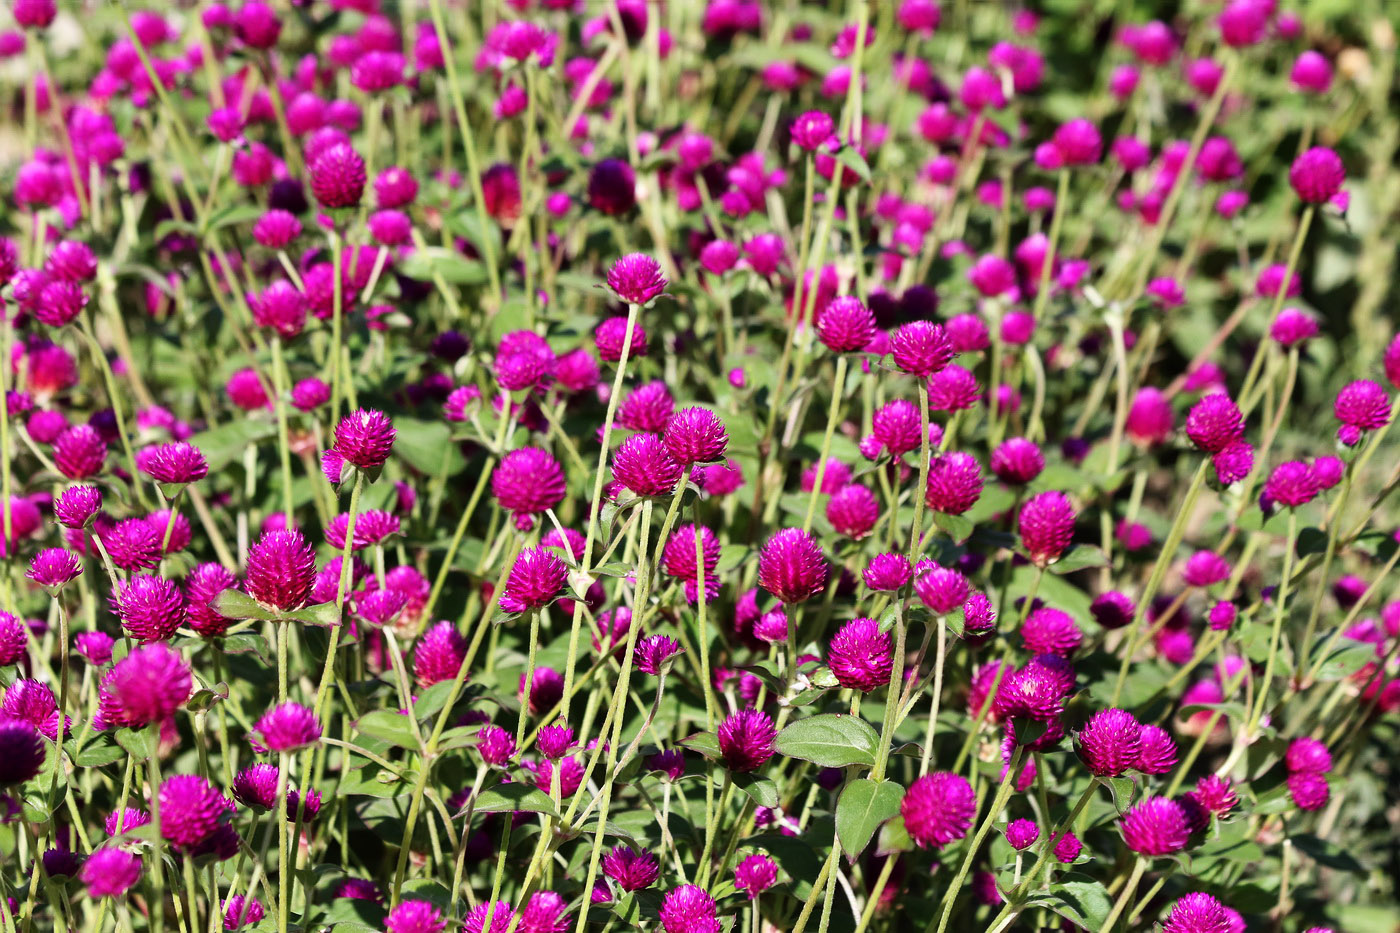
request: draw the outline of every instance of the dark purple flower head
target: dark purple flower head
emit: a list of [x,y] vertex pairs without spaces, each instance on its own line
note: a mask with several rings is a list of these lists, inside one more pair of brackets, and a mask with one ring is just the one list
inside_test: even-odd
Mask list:
[[694,885],[686,884],[670,890],[663,900],[659,915],[665,933],[719,933],[721,926],[717,918],[715,902],[704,889]]
[[1223,486],[1228,486],[1241,481],[1248,476],[1254,465],[1254,448],[1248,442],[1240,440],[1232,442],[1222,450],[1212,455],[1212,464],[1218,482]]
[[26,575],[41,587],[55,593],[83,572],[82,564],[77,555],[62,548],[44,548],[32,558]]
[[661,635],[655,635],[640,639],[635,650],[635,663],[638,670],[648,675],[659,675],[665,669],[667,664],[683,650],[675,639]]
[[322,207],[328,209],[352,208],[358,206],[361,200],[366,182],[366,168],[364,159],[349,145],[341,143],[330,146],[310,162],[310,185],[313,195]]
[[1142,726],[1139,738],[1139,755],[1135,767],[1146,774],[1165,774],[1171,771],[1178,759],[1178,752],[1175,742],[1165,730],[1154,724],[1147,724]]
[[321,735],[321,728],[314,713],[300,704],[289,701],[267,711],[257,722],[255,728],[260,743],[271,752],[295,751],[317,742]]
[[477,737],[478,752],[486,764],[497,767],[505,766],[516,754],[517,750],[513,735],[500,727],[488,725],[479,730]]
[[1238,796],[1230,780],[1213,774],[1207,774],[1198,779],[1195,789],[1187,795],[1206,811],[1216,816],[1224,816],[1229,814],[1239,802]]
[[1009,485],[1024,485],[1035,479],[1045,467],[1045,458],[1038,445],[1028,439],[1020,437],[1012,437],[1000,444],[993,453],[990,462],[990,468],[997,477]]
[[1139,757],[1142,726],[1132,714],[1120,709],[1100,710],[1091,717],[1076,737],[1077,751],[1092,775],[1104,777],[1116,777],[1136,766]]
[[979,466],[975,458],[961,450],[935,456],[930,462],[925,498],[927,506],[935,511],[958,515],[970,510],[981,496],[983,484]]
[[1369,380],[1356,380],[1343,388],[1338,394],[1334,402],[1334,414],[1342,424],[1337,436],[1346,444],[1353,445],[1360,439],[1362,432],[1375,430],[1387,424],[1390,419],[1390,401],[1381,385]]
[[86,860],[79,876],[85,886],[89,896],[95,898],[120,896],[139,881],[142,871],[142,859],[120,848],[101,848],[91,854]]
[[506,453],[492,475],[492,491],[503,508],[519,516],[532,516],[559,505],[567,492],[563,469],[551,454],[539,448],[522,448]]
[[508,612],[522,612],[547,605],[555,599],[563,588],[568,574],[568,567],[552,548],[534,547],[521,551],[511,569],[506,581],[504,593],[500,600],[501,608]]
[[1080,841],[1073,832],[1067,832],[1058,838],[1053,849],[1053,853],[1058,861],[1063,864],[1071,863],[1077,859],[1083,847]]
[[658,862],[653,855],[645,851],[637,851],[625,846],[618,845],[602,858],[602,868],[605,875],[616,883],[623,891],[632,892],[642,890],[654,884],[660,873]]
[[842,686],[865,693],[871,692],[889,683],[893,665],[891,636],[879,630],[878,622],[868,618],[858,618],[845,623],[832,638],[828,650],[828,664],[834,676]]
[[1330,800],[1330,787],[1326,777],[1318,773],[1306,771],[1296,771],[1287,777],[1286,782],[1291,799],[1299,809],[1310,812],[1322,809]]
[[608,216],[620,216],[632,210],[637,203],[635,170],[626,162],[619,159],[605,159],[593,167],[589,175],[587,186],[587,198],[590,206]]
[[345,416],[336,427],[334,449],[344,460],[361,469],[370,470],[382,466],[388,458],[392,448],[396,433],[388,416],[382,412],[370,409],[359,409]]
[[43,740],[40,733],[33,724],[23,719],[7,714],[0,717],[0,786],[10,786],[23,783],[34,777],[40,771],[45,755]]
[[891,591],[899,589],[908,583],[912,577],[913,571],[906,556],[898,553],[884,553],[872,558],[862,574],[866,586],[875,591]]
[[1140,855],[1152,857],[1168,855],[1181,850],[1186,846],[1190,835],[1190,829],[1186,814],[1181,804],[1174,800],[1163,797],[1150,797],[1143,800],[1124,813],[1120,819],[1120,826],[1125,843],[1130,850]]
[[1314,499],[1318,492],[1316,477],[1308,465],[1300,461],[1287,461],[1276,466],[1264,484],[1263,494],[1270,500],[1288,508],[1295,508],[1306,504]]
[[626,255],[616,260],[607,273],[607,285],[622,301],[636,305],[647,305],[664,293],[667,283],[656,260],[645,254],[635,253]]
[[876,323],[874,315],[860,300],[852,296],[841,296],[834,299],[822,310],[816,326],[822,343],[834,353],[846,353],[859,351],[865,348],[876,335]]
[[451,622],[443,621],[432,626],[418,640],[414,649],[414,678],[418,686],[424,689],[436,683],[453,680],[458,674],[467,652],[467,642]]
[[115,608],[127,633],[140,642],[163,641],[173,636],[185,617],[184,597],[177,585],[157,575],[144,574],[133,576],[119,586],[114,595]]
[[728,769],[738,772],[753,771],[762,765],[773,755],[776,732],[773,722],[767,714],[756,710],[741,710],[727,717],[718,727],[718,740],[721,761]]
[[801,602],[821,592],[826,583],[828,570],[826,561],[819,544],[807,533],[795,527],[777,531],[762,548],[759,559],[759,585],[785,604]]
[[1059,559],[1068,547],[1072,539],[1076,515],[1067,497],[1058,491],[1046,491],[1033,496],[1022,507],[1017,521],[1022,545],[1033,562],[1042,567]]
[[901,813],[911,840],[921,848],[941,848],[951,842],[965,837],[976,811],[976,796],[969,782],[960,775],[944,771],[935,771],[920,777],[911,784],[901,801]]
[[734,870],[736,888],[746,893],[751,901],[756,899],[776,882],[777,874],[777,865],[771,858],[762,854],[753,854],[740,861]]
[[274,531],[265,533],[248,550],[246,565],[244,590],[255,600],[269,609],[286,612],[295,611],[305,605],[310,597],[316,576],[316,564],[314,550],[298,531]]
[[107,445],[93,427],[84,424],[72,427],[60,434],[53,444],[54,463],[65,477],[76,480],[88,479],[101,472],[107,452]]
[[641,497],[657,497],[670,495],[681,480],[684,472],[682,465],[675,460],[659,436],[649,433],[638,433],[625,439],[614,454],[613,465],[613,477],[630,491]]
[[1289,182],[1300,199],[1309,204],[1324,204],[1338,193],[1346,179],[1345,167],[1336,152],[1330,148],[1318,146],[1308,149],[1296,158],[1289,170]]
[[898,329],[892,337],[892,350],[895,363],[903,371],[925,380],[945,368],[952,359],[953,348],[941,326],[927,321],[914,321]]
[[700,463],[712,463],[723,459],[728,440],[724,422],[713,412],[705,408],[691,407],[674,412],[667,424],[662,437],[664,445],[676,461],[684,466]]
[[1191,441],[1201,450],[1211,453],[1219,453],[1234,443],[1243,439],[1244,430],[1243,417],[1238,407],[1227,395],[1213,394],[1204,397],[1192,407],[1187,417],[1186,432]]
[[173,442],[146,448],[138,453],[137,459],[140,469],[159,483],[178,484],[193,483],[208,476],[208,467],[204,455],[196,446],[183,442]]
[[1006,840],[1016,851],[1024,850],[1034,845],[1040,834],[1039,828],[1034,820],[1022,818],[1010,822],[1005,831]]
[[807,111],[795,118],[790,125],[790,132],[794,143],[804,151],[813,152],[832,138],[835,131],[835,123],[829,115],[820,111]]
[[1289,772],[1307,772],[1321,774],[1329,772],[1333,764],[1331,753],[1321,741],[1307,736],[1302,736],[1292,740],[1286,752],[1285,763]]

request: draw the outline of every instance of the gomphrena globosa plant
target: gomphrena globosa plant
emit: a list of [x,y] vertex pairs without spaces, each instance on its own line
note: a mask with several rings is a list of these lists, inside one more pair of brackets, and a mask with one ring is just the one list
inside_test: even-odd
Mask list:
[[1400,445],[1389,436],[1400,407],[1397,13],[1394,0],[181,0],[10,0],[0,23],[0,610],[0,932],[819,933],[1080,930],[1090,933],[1389,933],[1400,927],[1396,740],[1400,695]]

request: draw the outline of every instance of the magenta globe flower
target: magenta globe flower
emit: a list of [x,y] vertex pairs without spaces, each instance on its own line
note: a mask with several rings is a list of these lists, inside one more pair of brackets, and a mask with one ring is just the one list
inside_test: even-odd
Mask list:
[[810,535],[800,529],[790,528],[775,533],[764,546],[759,557],[759,585],[785,604],[802,602],[822,591],[827,579],[827,563],[820,547]]
[[740,772],[754,771],[773,756],[776,730],[768,714],[755,710],[740,710],[724,720],[718,728],[718,741],[721,761],[729,770]]
[[911,840],[921,848],[940,848],[967,835],[976,811],[976,795],[966,779],[950,772],[936,771],[920,777],[911,784],[901,802],[901,813]]
[[314,713],[300,704],[289,701],[271,709],[258,720],[255,727],[259,740],[264,747],[275,753],[294,751],[311,745],[318,741],[321,735],[321,728]]
[[1168,855],[1185,848],[1190,835],[1190,829],[1185,811],[1177,801],[1162,797],[1150,797],[1135,805],[1123,814],[1119,821],[1125,844],[1132,851],[1140,855],[1152,857]]
[[659,914],[665,933],[719,933],[721,926],[717,918],[715,901],[701,887],[686,884],[669,891],[663,900]]
[[179,654],[161,642],[134,650],[111,669],[102,680],[99,689],[99,710],[103,721],[110,725],[137,729],[165,720],[184,704],[191,692],[191,672]]
[[888,633],[880,632],[877,621],[867,618],[858,618],[844,624],[832,638],[828,650],[828,664],[837,681],[844,687],[868,693],[882,686],[888,685],[893,667],[892,640]]
[[335,441],[334,450],[347,462],[362,470],[371,470],[383,466],[391,452],[396,433],[388,416],[376,410],[360,409],[345,416],[335,428]]
[[94,898],[119,897],[138,882],[142,873],[142,859],[120,848],[102,848],[89,855],[80,871],[79,878],[85,886],[89,896]]
[[1035,495],[1022,506],[1018,519],[1018,527],[1022,545],[1034,564],[1043,567],[1059,559],[1071,543],[1076,516],[1072,506],[1065,495],[1057,491],[1047,491]]
[[311,595],[316,576],[315,551],[297,531],[273,531],[264,534],[249,549],[247,554],[244,589],[250,597],[269,609],[280,612],[290,612],[299,609],[306,604]]
[[662,274],[660,264],[653,258],[644,254],[634,253],[619,258],[607,272],[607,285],[621,300],[633,305],[646,306],[664,293],[667,282]]

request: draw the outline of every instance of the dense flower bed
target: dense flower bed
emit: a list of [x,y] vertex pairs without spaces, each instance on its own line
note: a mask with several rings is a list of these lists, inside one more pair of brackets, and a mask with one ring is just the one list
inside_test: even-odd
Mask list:
[[6,147],[0,150],[0,355],[11,360],[0,381],[0,930],[520,931],[1153,930],[1181,933],[1395,929],[1395,755],[1400,611],[1392,576],[1400,342],[1387,318],[1396,248],[1395,36],[1381,4],[1069,2],[554,0],[232,0],[179,6],[13,0],[0,28]]

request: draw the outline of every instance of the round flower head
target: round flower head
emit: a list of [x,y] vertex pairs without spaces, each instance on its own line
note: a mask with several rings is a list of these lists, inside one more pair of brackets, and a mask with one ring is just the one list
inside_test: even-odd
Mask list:
[[0,786],[10,786],[23,783],[38,774],[45,757],[44,745],[40,733],[31,722],[7,714],[0,717]]
[[88,297],[80,284],[68,281],[51,281],[40,291],[38,304],[33,310],[34,316],[39,322],[51,327],[62,327],[77,317],[87,305]]
[[701,887],[687,884],[670,890],[663,900],[659,914],[665,933],[719,933],[721,926],[717,918],[715,901]]
[[614,453],[613,466],[613,477],[626,488],[641,497],[658,497],[671,494],[684,475],[683,466],[675,460],[659,436],[648,433],[639,433],[626,438]]
[[918,407],[913,403],[903,399],[895,399],[878,408],[872,418],[872,436],[889,451],[895,458],[920,447],[920,418]]
[[1353,445],[1361,438],[1361,432],[1375,430],[1387,424],[1390,419],[1390,402],[1383,388],[1371,380],[1357,380],[1344,387],[1338,394],[1334,402],[1334,415],[1343,424],[1337,435],[1346,444]]
[[177,775],[166,779],[160,789],[160,830],[163,837],[174,845],[187,848],[202,842],[217,829],[228,809],[227,800],[201,775]]
[[823,591],[827,578],[828,568],[820,546],[809,534],[800,529],[788,528],[776,532],[761,549],[759,560],[759,585],[785,604],[801,602]]
[[256,924],[265,917],[265,908],[257,899],[248,898],[243,895],[233,895],[225,903],[223,926],[226,931],[234,931],[240,929],[246,925]]
[[256,325],[275,331],[278,336],[289,340],[299,335],[304,327],[309,309],[307,297],[288,282],[280,280],[271,285],[259,296],[251,301],[252,316]]
[[1067,612],[1048,606],[1033,610],[1026,618],[1021,627],[1021,635],[1028,650],[1037,655],[1050,654],[1065,658],[1071,657],[1081,644],[1082,634],[1074,620]]
[[605,875],[612,880],[624,891],[633,892],[650,887],[659,877],[660,870],[656,857],[645,851],[636,851],[628,847],[619,845],[602,857],[602,868]]
[[359,409],[345,416],[336,427],[334,449],[344,460],[361,469],[370,470],[382,466],[391,452],[396,433],[388,416],[381,412],[369,409]]
[[359,205],[367,181],[365,161],[350,145],[340,143],[331,146],[319,154],[310,165],[310,185],[313,195],[322,207],[328,209],[352,208]]
[[835,123],[829,115],[820,111],[807,111],[798,116],[790,125],[790,132],[793,142],[804,151],[813,152],[829,140],[835,132]]
[[161,540],[164,524],[157,530],[153,517],[130,517],[107,527],[98,526],[98,536],[116,565],[123,570],[148,569],[157,566],[161,556]]
[[1092,164],[1098,161],[1102,153],[1102,136],[1091,121],[1081,118],[1075,118],[1058,127],[1053,136],[1053,146],[1059,155],[1063,165],[1068,166]]
[[729,770],[740,772],[753,771],[765,763],[773,755],[776,732],[773,722],[767,714],[756,710],[741,710],[727,717],[718,729],[718,740],[721,761]]
[[1006,840],[1013,848],[1019,851],[1027,849],[1035,843],[1039,837],[1040,831],[1034,820],[1022,818],[1010,822],[1005,831]]
[[1188,414],[1185,428],[1188,437],[1199,449],[1211,453],[1221,452],[1234,443],[1243,439],[1244,430],[1243,417],[1238,407],[1227,395],[1213,394],[1204,397],[1193,406]]
[[[440,911],[428,901],[418,900],[404,900],[390,911],[384,922],[386,933],[441,933],[448,927]],[[512,912],[508,904],[496,901],[490,933],[497,933],[497,918],[502,919],[499,930],[503,931],[509,924]],[[469,913],[465,926],[475,925],[477,933],[483,933],[486,914],[492,902],[486,902],[479,905]]]
[[634,253],[623,256],[615,261],[607,274],[607,285],[622,301],[636,305],[647,305],[665,292],[667,282],[661,272],[660,264],[653,258],[644,254]]
[[1123,710],[1110,708],[1094,713],[1078,734],[1076,743],[1079,756],[1093,775],[1103,777],[1117,777],[1136,766],[1140,751],[1141,724],[1129,713]]
[[417,685],[422,689],[444,681],[453,680],[457,675],[466,656],[467,642],[451,622],[443,621],[431,627],[417,642],[414,649],[414,675]]
[[1141,727],[1139,739],[1139,755],[1135,767],[1146,774],[1165,774],[1172,770],[1178,760],[1178,751],[1175,743],[1167,732],[1155,724],[1148,724]]
[[259,810],[269,810],[277,804],[277,786],[279,782],[279,770],[277,766],[266,762],[260,762],[251,765],[238,773],[233,780],[231,792],[235,800],[244,805]]
[[552,891],[538,891],[531,896],[520,916],[520,922],[516,929],[522,933],[566,933],[572,926],[571,919],[567,914],[567,904],[563,897]]
[[328,402],[331,396],[331,389],[326,383],[319,379],[313,377],[298,382],[291,390],[291,402],[296,409],[303,412],[313,411]]
[[1034,563],[1042,567],[1059,559],[1068,547],[1072,539],[1076,515],[1068,499],[1059,491],[1047,491],[1035,495],[1022,506],[1018,520],[1018,527],[1022,545]]
[[248,550],[246,565],[244,588],[248,595],[267,608],[285,612],[295,611],[305,605],[310,597],[316,576],[315,549],[296,531],[272,531],[264,533]]
[[195,482],[208,476],[208,467],[204,455],[198,448],[183,442],[174,442],[147,448],[139,453],[137,459],[141,470],[159,483],[184,484]]
[[1296,158],[1289,170],[1289,182],[1300,199],[1309,204],[1324,204],[1340,191],[1346,177],[1345,169],[1340,158],[1334,150],[1321,146],[1308,149]]
[[28,627],[19,619],[8,613],[0,611],[0,666],[5,667],[18,663],[26,655],[28,643]]
[[975,458],[964,452],[956,451],[935,456],[930,463],[925,497],[927,506],[935,511],[951,514],[961,514],[972,508],[981,495],[983,484],[979,466]]
[[1313,475],[1320,491],[1325,491],[1334,487],[1341,482],[1346,470],[1346,464],[1339,458],[1331,456],[1323,456],[1314,460],[1312,464]]
[[916,568],[915,591],[925,605],[940,616],[949,614],[962,605],[969,595],[970,587],[968,580],[962,573],[954,569],[941,567],[931,561],[921,561]]
[[832,300],[822,311],[816,325],[821,341],[827,348],[836,353],[856,352],[866,347],[875,336],[876,324],[874,314],[858,299],[852,296],[842,296]]
[[1223,487],[1241,481],[1248,476],[1254,465],[1254,448],[1246,441],[1235,441],[1222,450],[1212,455],[1212,464],[1218,481]]
[[892,640],[888,634],[880,631],[877,621],[867,618],[858,618],[845,623],[832,638],[828,650],[828,663],[834,677],[844,687],[868,693],[889,683],[893,665]]
[[712,463],[723,459],[728,440],[724,422],[713,412],[705,408],[692,407],[681,409],[673,414],[666,426],[661,439],[675,461],[685,466],[701,463]]
[[26,575],[40,586],[54,593],[83,572],[82,564],[77,555],[62,548],[47,548],[40,551],[32,558]]
[[98,514],[102,505],[102,493],[96,486],[72,486],[60,493],[53,503],[54,517],[62,526],[73,529],[85,528]]
[[140,858],[121,848],[101,848],[87,857],[79,875],[90,897],[96,898],[120,896],[139,881],[142,873],[142,862]]
[[594,166],[590,172],[587,185],[587,196],[590,206],[609,216],[618,216],[630,212],[637,203],[635,170],[626,162],[618,159],[605,159]]
[[1154,857],[1168,855],[1185,848],[1191,834],[1186,813],[1179,802],[1165,797],[1150,797],[1143,800],[1124,813],[1120,819],[1120,827],[1125,843],[1130,850],[1140,855]]
[[1057,860],[1064,865],[1074,862],[1078,857],[1083,847],[1080,841],[1073,832],[1067,832],[1058,838],[1052,851]]
[[838,533],[855,540],[863,538],[873,530],[880,516],[880,503],[874,493],[866,487],[858,484],[850,484],[837,491],[828,501],[825,513],[828,520]]
[[271,752],[295,751],[317,742],[321,735],[321,728],[314,713],[300,704],[290,701],[268,710],[257,722],[255,728],[260,743]]
[[1317,319],[1309,313],[1300,309],[1289,307],[1281,310],[1271,326],[1270,331],[1271,338],[1285,348],[1289,348],[1300,345],[1317,336],[1319,332],[1319,325]]
[[176,584],[159,576],[145,574],[133,576],[117,588],[114,597],[115,606],[125,631],[138,641],[147,642],[163,641],[173,636],[185,617],[185,604],[183,595]]
[[1186,894],[1174,903],[1162,928],[1164,933],[1230,933],[1230,926],[1225,907],[1214,897],[1208,894],[1196,892]]
[[920,848],[939,848],[966,836],[976,811],[976,796],[969,782],[961,776],[950,772],[936,771],[918,778],[911,784],[901,801],[901,811],[909,837]]
[[1206,587],[1222,582],[1228,578],[1231,570],[1229,561],[1209,550],[1198,550],[1186,562],[1182,571],[1182,579],[1186,585],[1196,587]]
[[707,243],[700,253],[698,258],[701,265],[705,270],[713,275],[722,275],[732,269],[737,263],[741,255],[740,247],[736,244],[726,240],[718,239]]
[[1291,799],[1298,808],[1305,811],[1318,811],[1327,804],[1330,798],[1330,789],[1328,781],[1323,775],[1312,772],[1298,771],[1287,776],[1286,782]]
[[1035,479],[1045,467],[1044,455],[1037,444],[1025,438],[1016,437],[1008,439],[998,446],[991,456],[990,468],[997,477],[1009,485],[1024,485]]
[[1212,774],[1207,774],[1198,779],[1195,789],[1189,794],[1203,809],[1217,816],[1224,816],[1231,812],[1238,803],[1239,799],[1229,779]]
[[735,888],[748,894],[749,900],[755,900],[776,882],[777,872],[777,865],[770,857],[760,854],[753,854],[742,860],[735,868]]
[[1208,614],[1208,622],[1210,629],[1218,631],[1228,631],[1233,625],[1238,615],[1238,610],[1234,603],[1222,599],[1213,605]]
[[1314,499],[1318,492],[1316,478],[1308,465],[1300,461],[1289,461],[1280,464],[1273,470],[1264,485],[1264,494],[1271,500],[1286,508],[1295,508],[1306,504]]
[[1306,772],[1320,774],[1328,773],[1332,767],[1332,756],[1322,741],[1306,736],[1293,739],[1286,752],[1285,763],[1289,772]]
[[107,453],[107,446],[95,429],[88,425],[77,425],[61,433],[53,444],[53,458],[59,472],[69,479],[80,480],[92,477],[100,473]]
[[567,491],[563,469],[554,457],[546,451],[536,448],[523,448],[506,453],[492,475],[492,490],[501,506],[517,516],[532,516],[559,505]]
[[213,608],[213,602],[225,591],[236,587],[237,582],[233,575],[219,563],[203,563],[195,566],[185,578],[184,586],[186,622],[198,634],[207,638],[221,637],[231,621]]
[[906,556],[896,553],[885,553],[873,557],[862,574],[866,586],[875,591],[894,591],[906,585],[913,576],[913,571]]
[[282,249],[302,234],[302,224],[294,214],[282,209],[272,209],[263,214],[255,223],[252,231],[254,239],[261,245],[273,249]]
[[680,644],[674,639],[660,634],[641,639],[637,644],[634,655],[634,662],[638,670],[647,675],[659,675],[667,663],[682,651]]
[[702,556],[707,577],[712,577],[720,556],[721,546],[719,540],[709,528],[687,524],[676,530],[667,541],[663,549],[662,566],[668,575],[684,579],[695,579],[698,575],[697,556],[697,543]]
[[534,547],[521,551],[511,569],[506,581],[504,594],[500,600],[501,608],[508,612],[522,612],[548,605],[560,593],[567,579],[568,567],[552,548]]
[[647,355],[647,333],[640,322],[633,322],[630,344],[627,339],[628,329],[628,317],[617,316],[605,319],[594,329],[594,340],[600,358],[608,362],[618,362],[622,360],[625,347],[629,359]]
[[487,725],[478,731],[477,738],[477,749],[486,764],[498,767],[503,766],[515,756],[517,751],[514,738],[509,732],[499,727]]
[[942,327],[927,321],[914,321],[898,329],[892,337],[892,350],[895,363],[903,371],[922,379],[926,379],[945,368],[952,359],[953,348]]
[[543,727],[538,732],[537,745],[541,753],[551,760],[557,760],[565,756],[573,748],[575,738],[573,729],[563,723]]

